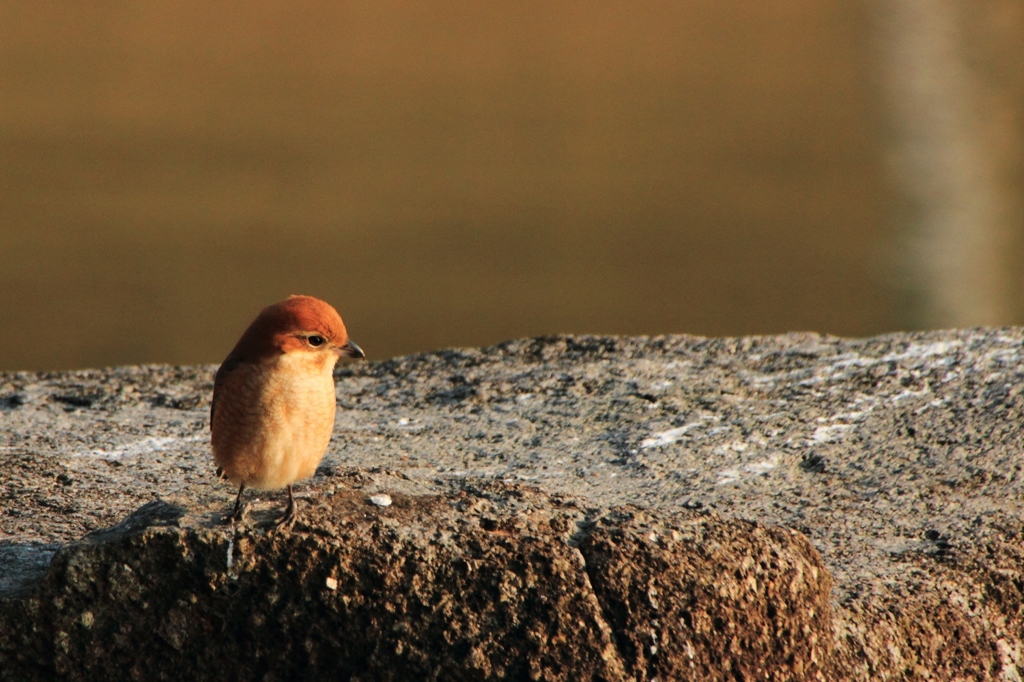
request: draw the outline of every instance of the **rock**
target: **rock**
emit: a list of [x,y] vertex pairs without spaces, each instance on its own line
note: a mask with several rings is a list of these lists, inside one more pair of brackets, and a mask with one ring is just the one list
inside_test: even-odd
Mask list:
[[[281,503],[279,495],[260,496],[252,525],[234,533],[213,523],[230,505],[234,491],[213,476],[206,420],[213,368],[130,367],[67,373],[0,374],[0,669],[33,679],[89,676],[104,658],[147,678],[169,673],[159,660],[189,660],[195,676],[286,677],[324,671],[364,677],[674,679],[1019,679],[1024,670],[1024,466],[1022,330],[1012,328],[903,334],[853,341],[806,334],[738,339],[558,337],[511,342],[490,348],[452,350],[339,368],[337,429],[325,463],[298,495],[307,519],[290,537],[264,532]],[[387,494],[391,507],[370,502]]]
[[599,520],[596,528],[579,543],[594,590],[613,631],[630,680],[723,679],[833,679],[830,664],[834,653],[833,626],[830,602],[831,578],[807,538],[795,531],[704,516],[677,519],[668,523],[652,514],[636,516],[615,511]]
[[540,680],[715,679],[724,670],[746,675],[815,679],[831,654],[830,580],[818,554],[800,533],[686,511],[670,517],[621,508],[591,519],[577,500],[551,497],[518,485],[493,483],[432,496],[396,496],[390,508],[373,506],[359,492],[343,490],[315,502],[294,532],[267,532],[269,517],[238,529],[218,525],[221,509],[190,510],[161,501],[148,503],[118,525],[58,550],[44,582],[0,622],[0,662],[8,675],[21,678],[180,680],[265,679],[536,679]]

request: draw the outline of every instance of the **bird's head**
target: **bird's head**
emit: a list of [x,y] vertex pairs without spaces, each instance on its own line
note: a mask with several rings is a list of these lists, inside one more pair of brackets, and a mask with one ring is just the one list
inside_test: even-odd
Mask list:
[[319,357],[333,366],[338,357],[361,358],[365,357],[361,348],[349,339],[344,323],[337,312],[330,304],[310,296],[293,296],[264,308],[244,333],[232,353],[238,361],[256,362],[277,357],[283,354],[307,354],[310,358]]

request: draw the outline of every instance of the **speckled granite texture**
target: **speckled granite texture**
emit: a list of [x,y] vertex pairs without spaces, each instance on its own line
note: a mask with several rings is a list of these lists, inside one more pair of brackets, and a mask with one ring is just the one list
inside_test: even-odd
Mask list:
[[[733,339],[561,337],[516,341],[485,349],[460,349],[342,367],[337,372],[339,411],[334,438],[319,475],[301,488],[304,504],[320,514],[298,534],[317,534],[317,523],[331,523],[330,500],[386,492],[428,505],[485,486],[501,527],[517,514],[496,501],[503,490],[537,496],[533,505],[546,520],[562,513],[549,495],[575,504],[569,530],[507,530],[520,552],[524,534],[582,553],[583,599],[598,599],[600,617],[581,640],[553,626],[543,635],[594,646],[607,679],[664,679],[683,669],[657,667],[667,660],[702,662],[689,673],[701,679],[729,679],[735,664],[769,652],[741,646],[767,637],[792,653],[790,664],[765,668],[773,679],[889,679],[1018,678],[1024,670],[1024,531],[1021,427],[1024,331],[1006,328],[903,334],[854,341],[807,334]],[[208,442],[207,413],[214,369],[149,366],[65,373],[0,375],[0,606],[0,627],[19,615],[47,590],[62,590],[55,573],[41,580],[56,549],[119,521],[158,497],[188,520],[66,547],[58,558],[101,544],[115,554],[147,534],[182,534],[182,543],[220,543],[235,531],[214,527],[218,510],[228,509],[234,490],[214,477]],[[797,531],[811,543],[767,571],[808,570],[820,560],[829,595],[825,610],[811,605],[825,583],[811,579],[799,610],[782,612],[768,580],[762,589],[771,617],[716,621],[711,630],[740,649],[698,647],[698,621],[678,615],[729,606],[702,601],[700,555],[708,549],[698,541],[670,561],[634,543],[637,511],[665,529],[696,521],[735,540],[740,523],[755,521],[751,534]],[[633,597],[660,580],[673,595],[674,626]],[[477,678],[513,674],[479,646]],[[744,577],[742,556],[770,552],[768,535],[757,546],[738,540],[732,557]],[[421,668],[401,669],[453,680],[464,673],[424,659]],[[272,494],[257,504],[254,526],[239,531],[265,537],[258,520],[281,504]],[[566,663],[538,663],[521,674],[559,679]],[[600,545],[595,529],[620,523],[623,541]],[[807,631],[798,637],[766,625],[800,621]],[[379,523],[398,511],[367,506]],[[394,540],[414,556],[418,546],[412,537]],[[418,520],[422,523],[456,523],[443,515]],[[601,637],[610,637],[611,653],[601,659]],[[341,544],[322,550],[341,562]],[[281,539],[261,541],[284,552]],[[357,663],[340,671],[360,674]],[[643,647],[636,628],[647,628]]]

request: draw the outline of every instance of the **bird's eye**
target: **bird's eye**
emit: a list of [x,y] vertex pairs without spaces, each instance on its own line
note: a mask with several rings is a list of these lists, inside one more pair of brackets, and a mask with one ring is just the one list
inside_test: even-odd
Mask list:
[[314,347],[318,347],[325,343],[325,338],[319,335],[312,335],[308,337],[308,343]]

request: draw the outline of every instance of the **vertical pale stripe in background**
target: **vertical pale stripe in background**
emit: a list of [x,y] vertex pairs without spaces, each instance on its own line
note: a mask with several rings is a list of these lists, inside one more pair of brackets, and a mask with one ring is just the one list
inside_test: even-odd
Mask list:
[[1012,274],[1013,241],[1020,230],[1020,203],[1013,186],[1020,158],[1020,104],[1014,100],[1010,70],[985,69],[986,54],[998,50],[1001,41],[1020,37],[1020,2],[969,2],[965,0],[887,0],[876,4],[880,53],[891,126],[892,168],[905,211],[898,212],[897,262],[892,264],[900,271],[910,300],[909,323],[921,327],[954,327],[1007,323],[1015,318],[1016,287]]

